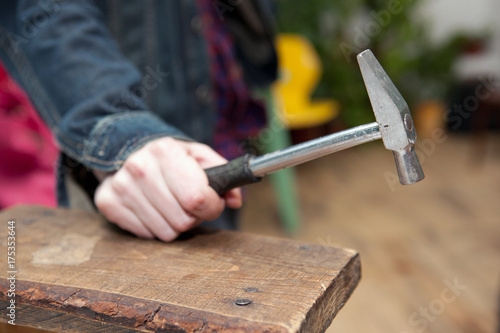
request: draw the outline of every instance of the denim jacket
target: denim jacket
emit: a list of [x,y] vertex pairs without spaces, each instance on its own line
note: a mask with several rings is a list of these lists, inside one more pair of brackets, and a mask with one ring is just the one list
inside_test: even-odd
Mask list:
[[[10,73],[25,89],[39,113],[52,130],[63,153],[67,169],[69,160],[74,161],[70,168],[82,167],[105,172],[116,171],[131,153],[151,140],[165,136],[190,139],[209,144],[213,135],[215,116],[211,93],[211,82],[206,43],[203,34],[203,23],[199,17],[195,0],[117,0],[95,1],[39,0],[21,0],[17,1],[3,1],[0,7],[0,58]],[[248,83],[253,86],[266,85],[276,77],[276,55],[272,45],[273,31],[271,9],[267,0],[213,0],[220,19],[226,21],[235,38],[237,53]],[[66,203],[60,191],[60,204]]]

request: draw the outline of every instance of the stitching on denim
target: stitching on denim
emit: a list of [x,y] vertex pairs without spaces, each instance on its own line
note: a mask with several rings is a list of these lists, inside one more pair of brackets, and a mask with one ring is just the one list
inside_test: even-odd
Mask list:
[[80,156],[76,156],[77,160],[82,160],[107,166],[121,166],[130,153],[151,140],[169,135],[166,133],[159,133],[150,135],[143,137],[134,137],[126,141],[121,150],[117,154],[115,158],[111,161],[100,159],[90,154],[90,152],[96,148],[98,142],[103,141],[100,139],[109,136],[107,133],[113,129],[111,125],[115,125],[119,121],[129,117],[150,117],[155,115],[150,113],[144,114],[142,110],[141,112],[129,112],[111,115],[97,123],[97,124],[92,131],[95,135],[93,135],[93,139],[86,141],[86,145],[84,153]]
[[[77,142],[68,137],[59,127],[53,127],[52,130],[56,136],[57,140],[61,147],[68,148],[68,147],[72,148],[76,150],[80,150],[84,147],[82,143],[81,142]],[[68,149],[64,149],[65,151]]]
[[[143,111],[138,112],[122,112],[109,115],[99,121],[94,127],[91,132],[93,138],[91,141],[97,142],[101,142],[100,138],[106,136],[107,132],[111,129],[111,125],[122,120],[126,118],[133,117],[144,117],[145,115]],[[94,148],[94,142],[86,142],[86,148],[84,153],[86,153]]]
[[[67,154],[69,156],[77,160],[82,161],[90,162],[99,164],[103,166],[111,166],[117,169],[122,165],[129,154],[142,146],[148,142],[158,138],[170,136],[166,133],[160,133],[152,135],[146,136],[136,142],[134,145],[130,146],[125,145],[114,160],[110,161],[103,160],[90,155],[81,156],[75,155],[71,153]],[[132,140],[126,141],[128,142]]]

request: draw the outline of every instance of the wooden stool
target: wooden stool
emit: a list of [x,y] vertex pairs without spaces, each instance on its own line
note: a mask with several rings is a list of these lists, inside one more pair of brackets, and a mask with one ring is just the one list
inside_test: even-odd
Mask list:
[[[0,321],[6,323],[9,319],[10,290],[9,269],[15,271],[15,325],[62,332],[120,332],[143,331],[176,332],[321,332],[327,329],[334,317],[348,299],[360,279],[360,263],[358,255],[355,251],[243,233],[199,228],[170,244],[154,240],[142,240],[120,230],[104,220],[100,215],[81,211],[24,206],[0,212],[2,247],[0,281]],[[13,221],[15,236],[15,263],[8,269],[7,246],[9,221]]]

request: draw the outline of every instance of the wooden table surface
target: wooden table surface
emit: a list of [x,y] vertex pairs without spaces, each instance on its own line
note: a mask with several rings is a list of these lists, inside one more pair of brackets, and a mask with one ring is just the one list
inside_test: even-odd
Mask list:
[[132,330],[182,332],[321,332],[325,330],[352,293],[360,278],[360,259],[355,251],[245,233],[200,229],[170,244],[137,238],[118,229],[104,220],[97,214],[79,211],[28,206],[22,206],[0,212],[2,248],[6,251],[0,257],[0,321],[6,322],[9,283],[7,279],[7,243],[8,221],[15,221],[16,243],[16,324],[64,332],[127,332]]

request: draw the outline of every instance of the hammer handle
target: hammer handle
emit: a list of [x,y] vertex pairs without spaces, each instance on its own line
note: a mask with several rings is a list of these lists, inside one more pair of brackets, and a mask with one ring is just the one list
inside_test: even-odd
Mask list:
[[220,195],[232,189],[249,184],[259,182],[262,177],[255,177],[250,168],[249,163],[255,156],[251,154],[246,154],[223,165],[210,168],[205,170],[209,181],[209,185]]

